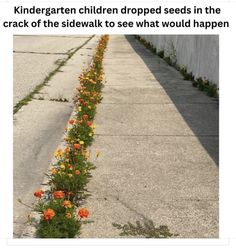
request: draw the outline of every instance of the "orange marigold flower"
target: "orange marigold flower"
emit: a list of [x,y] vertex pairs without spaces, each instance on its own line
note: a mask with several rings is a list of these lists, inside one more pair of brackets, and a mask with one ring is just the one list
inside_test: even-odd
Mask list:
[[66,208],[71,208],[73,206],[71,202],[72,201],[67,200],[64,200],[63,204],[62,202],[62,206],[64,206]]
[[80,218],[87,218],[89,215],[89,211],[85,208],[81,208],[80,210],[79,208],[78,215]]
[[70,152],[70,148],[68,147],[67,147],[63,150],[67,153]]
[[57,199],[64,198],[65,197],[65,193],[62,191],[55,191],[53,194],[54,198]]
[[81,173],[80,170],[75,170],[75,174],[78,175]]
[[70,121],[69,119],[69,124],[74,125],[72,124],[76,123],[76,120],[72,119]]
[[73,168],[74,167],[70,164],[67,165],[68,169],[72,170]]
[[55,174],[59,171],[54,167],[52,168],[51,168],[50,172],[51,170],[51,174]]
[[81,117],[85,120],[87,120],[88,119],[88,115],[86,114],[85,114]]
[[34,196],[38,198],[41,198],[44,192],[44,191],[40,189],[41,190],[38,190],[34,192]]
[[83,104],[85,103],[84,99],[80,98],[79,101],[82,105]]
[[81,145],[78,143],[73,145],[75,149],[80,149]]
[[55,213],[53,209],[49,208],[43,212],[44,216],[44,220],[46,220],[47,221],[52,219],[55,215]]
[[92,122],[91,121],[87,121],[87,125],[90,126],[92,125]]

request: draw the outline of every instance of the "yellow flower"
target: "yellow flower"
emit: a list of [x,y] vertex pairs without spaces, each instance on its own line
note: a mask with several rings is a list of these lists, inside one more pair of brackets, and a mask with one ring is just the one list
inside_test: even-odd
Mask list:
[[65,169],[65,165],[63,163],[62,165],[61,163],[60,168],[64,170]]
[[89,104],[88,108],[91,109],[92,108]]
[[72,208],[73,205],[72,205],[71,201],[67,200],[64,200],[62,204],[62,206],[64,206],[66,208]]
[[93,133],[89,133],[89,136],[93,136]]
[[68,214],[67,212],[65,216],[67,216],[65,217],[69,219],[73,217],[72,216],[71,213],[68,212]]
[[78,142],[82,145],[84,144],[84,141],[82,141]]
[[68,174],[69,177],[73,177],[73,175],[72,174]]
[[63,151],[60,149],[59,149],[55,151],[54,154],[55,157],[62,157],[63,155]]
[[93,124],[91,125],[92,129],[95,129],[97,127],[95,126],[97,125]]

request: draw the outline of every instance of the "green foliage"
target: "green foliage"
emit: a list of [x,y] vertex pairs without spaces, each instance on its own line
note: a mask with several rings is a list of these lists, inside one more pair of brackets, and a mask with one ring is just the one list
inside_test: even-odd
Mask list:
[[201,78],[197,78],[195,82],[194,80],[194,86],[199,88],[199,90],[204,91],[211,97],[218,97],[218,90],[216,84],[211,83],[209,80],[203,79],[200,77]]
[[[71,238],[75,237],[75,235],[79,233],[79,230],[81,225],[81,221],[77,219],[75,214],[76,210],[76,208],[74,205],[69,208],[65,208],[62,203],[66,200],[63,198],[61,199],[50,200],[46,202],[42,200],[38,202],[38,203],[35,208],[36,211],[43,213],[43,211],[48,210],[46,209],[51,209],[55,212],[55,216],[50,219],[51,220],[46,220],[42,217],[40,220],[39,224],[37,225],[37,229],[36,236],[42,238]],[[69,214],[70,216],[69,218],[65,215]]]
[[157,54],[160,58],[164,58],[164,50],[161,50],[157,52]]
[[171,59],[168,55],[167,57],[164,57],[164,59],[167,63],[168,64],[172,66],[173,64]]
[[162,226],[156,227],[153,221],[151,220],[146,220],[142,225],[140,221],[136,221],[136,224],[133,224],[129,222],[127,224],[123,225],[117,224],[118,223],[113,223],[113,226],[122,231],[120,234],[120,236],[131,236],[136,237],[155,238],[165,238],[174,237],[178,236],[178,234],[174,234],[170,232],[168,227],[166,226]]
[[86,147],[91,145],[93,140],[93,136],[89,136],[90,132],[91,133],[93,134],[93,130],[90,126],[86,125],[86,121],[83,121],[84,125],[78,124],[75,125],[68,131],[67,136],[68,134],[70,144],[72,144],[76,143],[80,141],[84,141],[84,146],[86,149]]
[[186,67],[182,65],[182,66],[177,67],[177,70],[180,71],[180,72],[183,76],[185,81],[186,80],[194,80],[194,75],[193,77],[192,72],[188,73],[187,70],[187,68]]
[[[194,74],[193,76],[192,72],[188,72],[186,66],[180,65],[182,66],[177,65],[176,56],[176,52],[174,48],[173,44],[170,44],[171,50],[170,55],[165,57],[164,54],[165,54],[164,50],[161,50],[157,52],[157,55],[165,60],[169,65],[175,67],[183,76],[185,81],[186,80],[192,81],[192,85],[199,88],[199,90],[204,91],[211,97],[219,98],[218,97],[218,90],[217,85],[207,80],[203,80],[202,78],[197,78],[199,79],[194,80]],[[140,41],[143,45],[151,51],[153,51],[152,46],[151,44],[144,39],[143,39],[139,36],[135,36],[136,39]],[[156,52],[157,51],[153,52],[156,53]]]
[[79,233],[81,225],[75,218],[67,218],[63,215],[58,215],[49,221],[44,221],[46,220],[41,219],[37,230],[36,236],[42,238],[73,238],[77,235],[79,235]]

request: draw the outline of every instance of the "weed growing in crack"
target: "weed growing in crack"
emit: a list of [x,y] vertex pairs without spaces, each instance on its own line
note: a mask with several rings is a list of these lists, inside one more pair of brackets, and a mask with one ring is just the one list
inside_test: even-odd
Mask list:
[[112,223],[113,226],[119,230],[121,230],[120,236],[130,236],[134,237],[153,238],[166,238],[177,237],[178,235],[179,234],[174,234],[170,232],[169,228],[166,226],[161,226],[157,227],[152,220],[148,220],[144,222],[143,221],[143,225],[140,221],[136,221],[136,224],[133,224],[129,222],[127,224],[123,225],[115,223]]

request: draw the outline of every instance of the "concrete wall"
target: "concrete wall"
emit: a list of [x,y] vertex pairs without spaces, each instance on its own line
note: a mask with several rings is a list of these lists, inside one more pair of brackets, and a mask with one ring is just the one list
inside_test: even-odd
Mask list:
[[219,35],[141,35],[141,37],[150,42],[157,50],[165,50],[165,56],[169,55],[173,55],[174,49],[176,50],[176,54],[177,64],[186,66],[188,72],[192,72],[195,78],[202,77],[206,77],[206,78],[219,86]]

